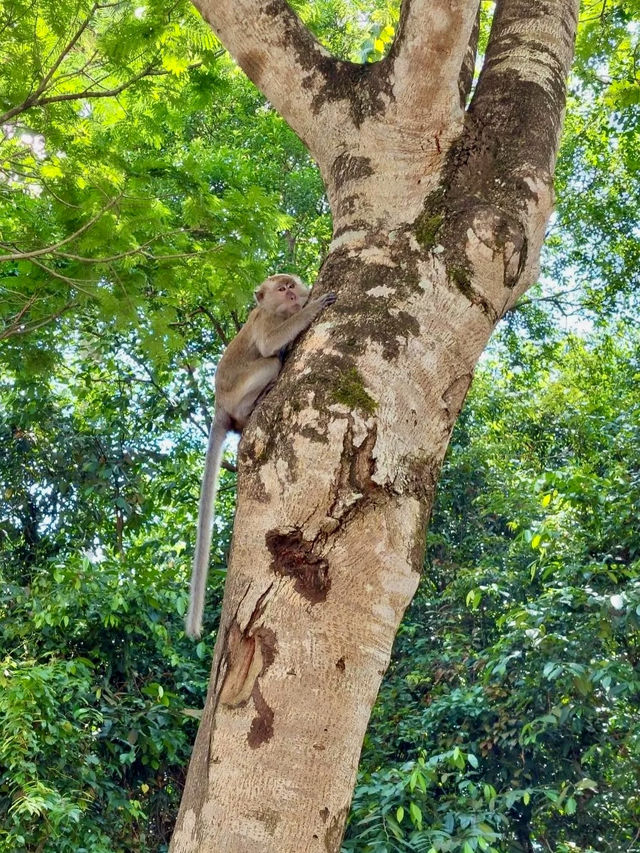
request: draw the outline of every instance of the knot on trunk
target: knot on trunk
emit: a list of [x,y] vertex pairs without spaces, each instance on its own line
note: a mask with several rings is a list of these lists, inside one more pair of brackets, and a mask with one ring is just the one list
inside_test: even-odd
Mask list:
[[314,553],[314,542],[305,540],[300,529],[296,529],[291,532],[285,533],[275,530],[267,532],[265,539],[267,546],[273,557],[271,568],[274,573],[281,576],[291,577],[295,580],[294,589],[312,605],[325,601],[331,585],[328,562],[325,558]]
[[486,255],[489,251],[492,256],[502,255],[504,267],[504,287],[513,288],[517,283],[526,263],[527,253],[527,241],[522,223],[508,212],[494,205],[477,205],[474,209],[470,229],[467,234],[470,241],[468,252],[483,251]]

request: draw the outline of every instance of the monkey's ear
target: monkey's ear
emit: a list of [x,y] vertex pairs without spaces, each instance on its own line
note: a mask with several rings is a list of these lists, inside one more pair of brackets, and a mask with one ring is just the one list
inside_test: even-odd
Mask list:
[[254,295],[256,302],[260,303],[264,298],[265,294],[265,291],[262,284],[254,291]]

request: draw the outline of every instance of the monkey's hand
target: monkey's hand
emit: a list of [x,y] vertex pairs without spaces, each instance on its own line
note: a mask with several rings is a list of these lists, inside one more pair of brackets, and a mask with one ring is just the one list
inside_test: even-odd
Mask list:
[[322,309],[331,305],[335,303],[337,299],[337,295],[333,291],[326,294],[313,301],[318,304],[319,308]]

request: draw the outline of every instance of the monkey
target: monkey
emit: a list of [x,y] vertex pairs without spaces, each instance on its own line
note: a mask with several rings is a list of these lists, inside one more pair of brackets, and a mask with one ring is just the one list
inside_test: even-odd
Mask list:
[[321,311],[336,301],[334,292],[309,301],[309,289],[297,275],[275,274],[263,281],[255,291],[256,306],[241,329],[228,345],[218,365],[215,376],[215,406],[206,455],[200,498],[197,532],[191,580],[189,609],[186,619],[186,634],[194,638],[200,637],[214,514],[217,483],[226,436],[231,431],[242,432],[252,411],[274,384],[281,370],[285,350],[312,322]]

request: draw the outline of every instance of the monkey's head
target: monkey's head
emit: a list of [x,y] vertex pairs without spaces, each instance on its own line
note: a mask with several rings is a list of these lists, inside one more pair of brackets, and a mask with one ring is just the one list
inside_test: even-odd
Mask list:
[[296,313],[305,305],[309,295],[309,290],[298,276],[287,274],[277,274],[269,277],[255,290],[255,297],[258,305],[270,313],[286,316]]

